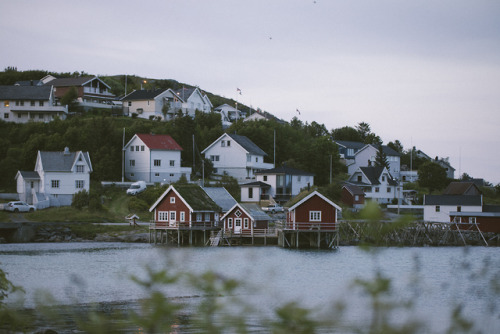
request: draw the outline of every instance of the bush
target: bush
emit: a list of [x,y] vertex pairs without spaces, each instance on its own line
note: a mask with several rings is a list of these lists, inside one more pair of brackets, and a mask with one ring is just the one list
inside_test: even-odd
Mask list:
[[80,210],[85,207],[89,206],[90,199],[90,195],[85,189],[73,195],[73,200],[71,205],[77,209]]
[[134,197],[130,199],[128,204],[128,208],[130,212],[143,212],[148,211],[150,206],[149,206],[147,202],[139,198],[135,197]]

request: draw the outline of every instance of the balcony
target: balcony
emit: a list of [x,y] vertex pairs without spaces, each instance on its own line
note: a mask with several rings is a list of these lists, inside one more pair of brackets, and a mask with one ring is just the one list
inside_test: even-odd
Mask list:
[[88,94],[97,95],[103,96],[114,97],[114,94],[110,93],[109,91],[97,88],[91,87],[83,87],[83,90],[84,94]]

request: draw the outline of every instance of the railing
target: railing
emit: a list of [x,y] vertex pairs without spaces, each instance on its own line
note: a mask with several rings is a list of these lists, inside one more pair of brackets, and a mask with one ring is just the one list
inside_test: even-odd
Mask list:
[[34,112],[38,113],[43,112],[62,112],[67,113],[68,111],[67,106],[29,106],[25,105],[27,106],[16,106],[11,108],[12,113],[13,112]]
[[92,94],[96,94],[108,96],[114,96],[113,94],[106,90],[102,90],[97,88],[85,87],[84,88],[83,92],[86,93]]
[[336,222],[276,222],[276,228],[284,230],[333,230],[337,229],[338,223]]
[[212,229],[216,227],[215,222],[207,222],[189,221],[183,222],[177,221],[173,222],[163,221],[150,221],[150,229],[186,229],[197,230]]
[[236,232],[232,230],[227,230],[222,233],[223,238],[224,237],[241,236],[276,236],[277,234],[277,229],[273,227],[273,228],[254,229],[252,230],[243,229],[238,232]]

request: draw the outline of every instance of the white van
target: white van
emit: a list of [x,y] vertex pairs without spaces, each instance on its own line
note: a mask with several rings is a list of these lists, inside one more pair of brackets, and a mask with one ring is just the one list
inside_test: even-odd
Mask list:
[[138,181],[133,183],[132,183],[130,187],[126,192],[127,194],[132,195],[136,195],[142,192],[146,189],[146,185],[145,181]]

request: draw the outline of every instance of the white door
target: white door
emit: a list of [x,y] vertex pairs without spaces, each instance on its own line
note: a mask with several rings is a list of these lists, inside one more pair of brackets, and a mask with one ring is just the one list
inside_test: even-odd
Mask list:
[[242,225],[242,219],[240,218],[236,218],[235,221],[234,232],[235,234],[239,234],[241,233]]

